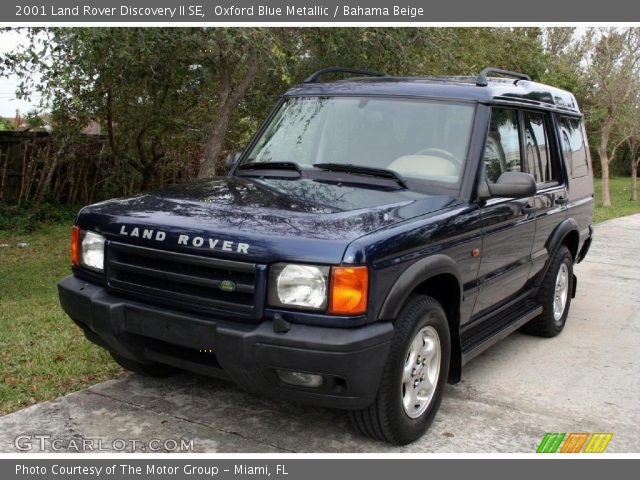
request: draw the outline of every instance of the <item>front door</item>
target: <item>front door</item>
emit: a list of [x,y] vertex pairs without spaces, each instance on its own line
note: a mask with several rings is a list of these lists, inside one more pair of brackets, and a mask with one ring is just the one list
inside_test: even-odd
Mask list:
[[[536,230],[535,197],[519,199],[509,198],[493,198],[485,202],[480,208],[483,238],[478,279],[479,294],[474,309],[474,316],[481,316],[524,291],[531,269],[531,256]],[[485,179],[489,182],[495,182],[504,171],[525,171],[522,152],[521,116],[517,110],[505,108],[493,108],[483,163]]]

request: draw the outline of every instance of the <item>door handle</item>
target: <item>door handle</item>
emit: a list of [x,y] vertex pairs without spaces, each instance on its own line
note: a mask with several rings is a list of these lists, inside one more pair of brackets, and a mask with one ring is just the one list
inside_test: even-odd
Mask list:
[[522,208],[522,213],[529,215],[536,212],[538,209],[527,204],[527,205]]
[[555,199],[555,204],[560,205],[564,205],[568,203],[568,198],[564,197],[559,197]]

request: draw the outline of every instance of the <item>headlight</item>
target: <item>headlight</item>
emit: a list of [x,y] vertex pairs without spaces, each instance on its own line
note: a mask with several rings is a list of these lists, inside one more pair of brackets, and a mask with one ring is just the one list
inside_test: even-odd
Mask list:
[[342,315],[361,315],[367,312],[369,281],[368,268],[364,266],[318,266],[280,263],[273,265],[270,271],[268,300],[269,306],[324,311],[328,313]]
[[327,307],[329,267],[320,266],[289,264],[276,264],[271,269],[270,279],[269,304],[273,306],[301,308],[305,309],[322,310]]
[[77,226],[73,228],[72,243],[72,264],[83,267],[99,272],[103,272],[104,268],[104,251],[105,237],[96,233],[90,231],[80,230]]

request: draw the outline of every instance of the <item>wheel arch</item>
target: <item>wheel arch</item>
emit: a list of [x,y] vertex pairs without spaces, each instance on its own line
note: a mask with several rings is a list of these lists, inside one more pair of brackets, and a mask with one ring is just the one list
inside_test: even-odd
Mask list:
[[564,220],[554,229],[546,243],[546,247],[550,256],[563,244],[567,246],[575,260],[578,256],[579,240],[579,230],[577,222],[572,218],[568,218]]
[[459,330],[460,318],[460,308],[462,301],[462,281],[455,262],[447,255],[438,254],[420,260],[406,269],[395,282],[385,300],[379,314],[378,319],[395,320],[408,299],[413,294],[419,294],[428,295],[434,298],[441,304],[445,311],[449,325],[451,338],[451,354],[448,383],[457,383],[461,377],[461,347]]
[[563,245],[568,248],[572,256],[574,263],[577,261],[579,252],[579,231],[577,223],[573,218],[568,218],[564,220],[554,229],[546,243],[546,247],[548,252],[548,260],[543,268],[538,275],[535,283],[536,287],[539,287],[549,268],[553,256],[559,247]]

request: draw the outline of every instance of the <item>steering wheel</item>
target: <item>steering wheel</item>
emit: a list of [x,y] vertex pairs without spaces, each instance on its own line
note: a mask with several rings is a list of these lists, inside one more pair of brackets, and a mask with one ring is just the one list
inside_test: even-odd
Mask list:
[[462,161],[449,152],[443,149],[437,148],[426,148],[414,153],[414,155],[434,155],[449,161],[453,163],[457,167],[461,167]]

